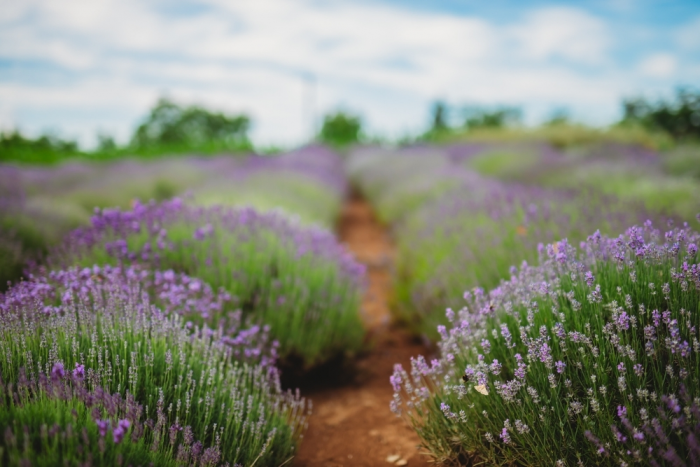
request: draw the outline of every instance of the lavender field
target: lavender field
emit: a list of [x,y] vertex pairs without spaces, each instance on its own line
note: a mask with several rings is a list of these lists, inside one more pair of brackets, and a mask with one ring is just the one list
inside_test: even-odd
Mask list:
[[[661,153],[636,143],[601,141],[559,148],[547,141],[506,140],[427,143],[399,147],[361,145],[337,150],[316,144],[274,156],[184,156],[91,163],[74,161],[52,166],[4,164],[0,173],[0,465],[169,465],[236,466],[326,465],[305,453],[324,449],[313,431],[325,410],[314,413],[314,397],[342,406],[332,395],[363,388],[363,368],[379,365],[381,335],[421,342],[422,354],[397,364],[383,382],[394,397],[368,409],[382,417],[400,417],[420,441],[419,452],[440,465],[615,465],[700,466],[700,180],[687,161],[700,161],[696,147]],[[370,262],[339,239],[351,202],[368,204],[395,249]],[[389,269],[389,316],[369,319],[376,269]],[[423,465],[417,457],[371,457],[347,439],[357,465]],[[340,437],[377,428],[336,422]],[[340,369],[351,377],[331,382]]]

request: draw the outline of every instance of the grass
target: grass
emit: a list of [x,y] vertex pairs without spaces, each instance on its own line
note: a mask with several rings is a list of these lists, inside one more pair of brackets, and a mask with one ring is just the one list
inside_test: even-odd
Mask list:
[[700,211],[700,184],[694,176],[693,162],[697,159],[697,150],[690,146],[676,149],[665,154],[650,152],[635,146],[596,145],[591,149],[569,150],[555,158],[542,156],[536,149],[511,147],[504,150],[487,150],[465,161],[467,166],[485,175],[507,181],[564,189],[576,188],[611,195],[623,200],[641,204],[651,211],[681,218],[691,218]]
[[309,225],[317,225],[330,229],[334,226],[341,209],[342,199],[323,185],[315,182],[312,178],[299,174],[261,171],[260,173],[247,177],[238,183],[232,183],[224,181],[220,183],[209,183],[193,192],[194,198],[198,204],[205,206],[221,205],[236,206],[248,206],[262,212],[266,212],[278,210],[291,217],[296,217],[301,223]]
[[673,138],[662,132],[654,132],[638,126],[630,125],[618,125],[605,128],[595,128],[584,125],[572,123],[551,124],[534,128],[518,127],[492,128],[482,128],[460,131],[446,132],[438,135],[436,142],[441,143],[472,142],[500,144],[510,142],[546,142],[559,149],[569,148],[602,143],[613,143],[639,145],[647,148],[661,150],[673,147],[674,143]]

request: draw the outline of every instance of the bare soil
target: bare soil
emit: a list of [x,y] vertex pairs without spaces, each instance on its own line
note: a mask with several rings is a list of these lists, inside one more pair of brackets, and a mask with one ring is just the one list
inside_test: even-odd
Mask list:
[[[369,283],[363,302],[363,318],[367,327],[370,350],[360,357],[348,371],[350,375],[341,386],[332,382],[325,384],[323,374],[313,375],[316,381],[304,388],[304,394],[313,401],[313,413],[309,421],[309,427],[293,465],[304,467],[378,466],[407,465],[414,467],[427,466],[429,458],[418,450],[419,438],[405,423],[390,411],[389,406],[393,393],[389,380],[395,362],[409,367],[410,357],[427,352],[425,348],[401,329],[391,323],[388,305],[391,283],[391,268],[394,255],[394,249],[386,230],[376,219],[369,204],[357,195],[353,195],[344,208],[338,230],[340,238],[368,268]],[[329,381],[338,379],[330,376]],[[334,369],[326,369],[329,374]]]

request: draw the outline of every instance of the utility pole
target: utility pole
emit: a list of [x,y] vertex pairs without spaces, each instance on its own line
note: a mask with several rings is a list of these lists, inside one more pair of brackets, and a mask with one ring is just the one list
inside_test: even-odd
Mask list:
[[[315,111],[316,91],[316,87],[317,83],[316,76],[312,71],[303,72],[302,74],[303,99],[302,110],[302,125],[304,134],[309,131],[310,133],[308,140],[309,142],[313,142],[317,135],[317,127]],[[302,136],[304,140],[307,140],[306,133]]]

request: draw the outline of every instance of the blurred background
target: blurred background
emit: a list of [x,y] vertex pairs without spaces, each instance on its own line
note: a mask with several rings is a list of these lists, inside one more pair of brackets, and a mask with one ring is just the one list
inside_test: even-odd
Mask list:
[[[64,152],[107,150],[128,145],[140,153],[157,135],[140,124],[160,124],[181,106],[184,121],[204,118],[201,108],[224,114],[207,121],[208,133],[173,140],[172,134],[162,139],[171,145],[201,146],[202,151],[254,146],[262,150],[292,147],[312,140],[321,129],[325,115],[339,111],[362,120],[361,136],[369,140],[400,141],[415,138],[431,127],[474,125],[484,111],[508,110],[502,117],[511,124],[534,126],[546,122],[566,120],[601,127],[644,114],[644,105],[630,110],[622,101],[634,99],[653,106],[662,101],[676,105],[682,100],[676,89],[700,84],[700,4],[694,1],[598,0],[576,2],[432,0],[372,1],[259,0],[255,2],[215,1],[64,1],[34,0],[5,2],[0,9],[0,126],[5,134],[18,130],[28,140],[48,136],[44,143]],[[434,114],[436,102],[444,103],[439,117]],[[212,133],[228,135],[212,142]]]
[[[689,1],[478,2],[469,0],[339,1],[290,0],[226,1],[4,1],[0,10],[0,263],[8,264],[6,278],[18,278],[28,260],[38,260],[71,229],[88,224],[96,208],[130,208],[135,200],[163,200],[187,194],[200,204],[247,205],[263,210],[280,210],[306,223],[333,229],[352,185],[359,188],[375,207],[382,222],[394,228],[430,199],[471,197],[476,186],[490,186],[493,179],[516,191],[523,185],[549,190],[536,200],[568,196],[589,202],[593,193],[638,206],[647,213],[691,220],[700,209],[700,3]],[[553,239],[568,235],[568,228],[550,233]],[[593,221],[580,232],[594,231],[598,224]],[[457,196],[455,186],[468,190]]]

